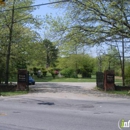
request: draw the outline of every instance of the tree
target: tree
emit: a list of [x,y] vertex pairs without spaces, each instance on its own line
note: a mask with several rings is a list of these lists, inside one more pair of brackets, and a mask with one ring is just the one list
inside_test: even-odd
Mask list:
[[[65,26],[60,26],[58,25],[63,33],[63,29],[67,30],[70,32],[69,30],[73,30],[71,31],[71,35],[78,34],[76,33],[82,34],[82,37],[79,38],[84,39],[85,36],[87,40],[87,43],[97,43],[103,42],[107,39],[113,36],[118,36],[122,37],[122,34],[125,38],[129,38],[130,37],[129,28],[130,30],[129,21],[129,16],[130,12],[129,9],[130,1],[128,0],[117,0],[113,1],[109,0],[94,0],[88,1],[84,0],[78,1],[80,0],[73,0],[68,2],[70,3],[65,3],[59,4],[55,7],[62,7],[66,8],[66,11],[67,17],[64,17],[68,19],[69,20],[64,20],[70,23]],[[55,26],[57,26],[57,24],[56,20],[52,19],[55,20],[51,23]],[[58,19],[57,21],[63,21]],[[60,24],[62,23],[60,22],[59,22]],[[56,1],[58,0],[54,0]]]
[[52,42],[47,39],[44,39],[43,41],[43,45],[46,51],[46,67],[50,67],[50,66],[54,67],[55,65],[56,59],[57,61],[58,53],[58,48],[55,47],[57,46],[54,46]]
[[66,39],[68,35],[70,39],[72,37],[73,38],[77,36],[77,35],[81,36],[78,38],[83,42],[81,43],[91,44],[95,44],[107,41],[113,39],[118,39],[122,40],[122,36],[127,39],[130,38],[129,28],[130,29],[129,23],[130,7],[129,9],[130,1],[128,0],[117,0],[113,1],[109,0],[105,1],[106,0],[93,0],[89,1],[83,0],[73,0],[68,2],[60,4],[61,3],[54,7],[59,8],[66,8],[66,16],[59,18],[61,17],[55,17],[54,19],[51,17],[46,16],[48,17],[47,18],[46,22],[52,27],[48,28],[51,30],[51,34],[55,34],[55,38],[56,36],[56,32],[58,36],[58,39],[61,35],[63,40],[63,38]]
[[[26,24],[27,25],[30,24],[30,25],[35,23],[34,20],[34,19],[30,13],[35,8],[31,8],[15,9],[22,6],[28,5],[28,6],[32,4],[34,2],[31,0],[26,1],[14,0],[8,0],[10,1],[6,2],[6,6],[3,8],[5,9],[4,11],[2,7],[0,15],[1,19],[0,21],[1,25],[1,37],[3,38],[0,43],[5,45],[6,55],[6,59],[5,76],[5,83],[8,84],[9,74],[10,58],[12,54],[12,46],[17,46],[17,47],[21,44],[17,44],[20,43],[22,44],[22,41],[26,39],[28,36],[26,32],[26,34],[22,33],[26,31],[22,31],[27,28]],[[28,30],[29,29],[32,29],[30,28],[28,26]]]
[[[103,43],[107,41],[111,42],[112,39],[116,40],[117,38],[122,44],[122,71],[123,87],[124,85],[124,62],[125,64],[124,55],[124,42],[125,44],[124,38],[129,39],[130,39],[130,31],[129,33],[130,25],[129,21],[130,9],[130,1],[128,0],[117,0],[113,1],[109,0],[93,0],[89,1],[83,0],[73,0],[68,2],[70,4],[66,3],[58,4],[56,7],[66,8],[67,20],[65,20],[66,24],[60,23],[58,25],[58,21],[63,21],[61,20],[57,20],[55,19],[51,20],[53,25],[54,26],[59,26],[58,31],[57,28],[51,26],[56,33],[57,31],[59,35],[60,33],[58,32],[63,32],[65,33],[61,35],[65,38],[74,36],[78,36],[75,34],[77,34],[81,35],[79,39],[84,43],[89,44],[97,44]],[[60,19],[65,19],[63,18],[62,18]]]
[[94,58],[88,55],[78,54],[73,54],[67,57],[62,57],[58,59],[57,67],[61,69],[61,70],[66,68],[73,69],[75,72],[75,74],[80,73],[81,73],[83,77],[88,77],[88,76],[90,77],[94,68],[95,62]]
[[5,78],[4,72],[5,74],[5,69],[4,64],[5,66],[4,58],[0,56],[0,84],[3,80],[4,82],[4,76]]

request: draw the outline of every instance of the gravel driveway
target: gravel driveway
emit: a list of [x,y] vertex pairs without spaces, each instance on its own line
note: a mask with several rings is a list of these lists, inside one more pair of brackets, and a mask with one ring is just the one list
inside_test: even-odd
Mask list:
[[101,99],[106,98],[130,98],[129,96],[125,96],[114,94],[109,94],[102,91],[97,91],[99,90],[95,89],[96,85],[96,83],[78,83],[80,82],[76,83],[77,82],[73,83],[67,82],[68,83],[64,82],[43,82],[41,83],[36,83],[36,85],[31,85],[30,87],[30,91],[29,95],[45,97],[49,97],[64,98],[73,98],[80,99],[99,98],[103,98]]

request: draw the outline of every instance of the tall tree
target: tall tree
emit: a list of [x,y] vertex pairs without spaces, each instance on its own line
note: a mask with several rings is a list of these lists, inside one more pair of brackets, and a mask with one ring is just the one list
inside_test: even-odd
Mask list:
[[[109,0],[93,0],[89,1],[83,0],[73,0],[65,3],[61,3],[54,7],[59,8],[66,8],[66,16],[61,18],[57,17],[53,18],[48,16],[46,22],[48,22],[49,26],[51,25],[50,29],[52,34],[54,34],[52,32],[55,32],[55,38],[57,32],[58,38],[62,36],[62,39],[71,38],[77,37],[78,34],[80,36],[78,38],[82,41],[81,43],[91,44],[95,44],[103,42],[110,41],[111,43],[111,39],[120,39],[121,43],[122,41],[122,37],[125,38],[129,39],[130,37],[130,31],[129,33],[130,25],[129,17],[130,13],[130,1],[128,0],[117,0],[113,1]],[[56,1],[58,0],[54,0],[52,1]]]
[[57,46],[54,46],[52,42],[50,40],[46,39],[43,40],[43,45],[46,51],[46,67],[55,66],[55,63],[57,59],[58,55],[58,48],[55,47]]
[[62,57],[58,59],[57,67],[61,69],[69,68],[74,70],[75,72],[76,75],[79,70],[80,72],[80,73],[84,75],[85,74],[91,74],[94,68],[95,63],[95,59],[92,57],[88,55],[78,54],[73,54],[67,57]]
[[[29,37],[25,34],[23,34],[23,29],[27,28],[27,24],[28,26],[30,23],[30,27],[28,27],[30,30],[31,24],[32,24],[36,23],[34,21],[34,19],[31,13],[34,9],[35,8],[19,8],[24,6],[28,6],[32,5],[33,1],[34,0],[23,0],[25,1],[17,0],[8,0],[5,7],[1,8],[1,12],[0,15],[1,19],[0,22],[1,30],[3,30],[4,34],[5,35],[1,34],[1,38],[2,36],[5,42],[3,43],[5,44],[7,48],[6,53],[6,59],[5,76],[5,83],[8,84],[9,74],[10,57],[11,55],[12,45],[16,46],[16,44],[21,43],[22,45],[22,36],[24,40],[26,36],[27,37]],[[2,40],[1,42],[3,42]]]
[[[66,26],[59,25],[60,29],[59,28],[58,33],[59,35],[59,29],[62,33],[64,28],[64,36],[69,36],[67,35],[73,36],[78,33],[81,37],[80,36],[80,40],[87,44],[97,44],[103,43],[107,41],[111,42],[111,39],[119,39],[122,43],[122,70],[123,86],[124,84],[124,57],[124,42],[125,44],[124,38],[129,39],[130,39],[130,31],[129,33],[130,25],[130,1],[128,0],[117,0],[113,1],[109,0],[93,0],[89,1],[83,0],[73,0],[66,3],[58,4],[56,7],[66,8],[66,13],[68,17],[69,24],[66,24]],[[53,20],[52,24],[56,23],[56,20]],[[58,21],[56,25],[57,27]],[[57,29],[54,30],[57,31]],[[53,0],[56,1],[58,0]]]
[[[59,7],[66,8],[67,15],[69,20],[69,27],[68,24],[64,27],[61,26],[63,32],[63,29],[75,30],[74,29],[77,31],[73,31],[73,35],[77,33],[77,32],[81,34],[82,34],[81,40],[82,39],[85,37],[86,37],[90,43],[104,42],[104,40],[113,36],[122,36],[122,35],[127,38],[129,38],[130,36],[129,30],[130,28],[129,18],[130,10],[129,5],[130,7],[130,1],[128,0],[117,0],[113,1],[109,0],[93,0],[89,1],[83,0],[73,0],[71,1],[57,5],[56,7]],[[58,19],[58,21],[62,21],[60,20]],[[55,22],[53,22],[53,26]],[[58,0],[54,0],[56,1]],[[65,5],[66,3],[66,7]]]

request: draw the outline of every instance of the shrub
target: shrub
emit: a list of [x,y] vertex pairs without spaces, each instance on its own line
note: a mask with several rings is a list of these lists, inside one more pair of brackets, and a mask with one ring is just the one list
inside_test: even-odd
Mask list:
[[91,78],[91,76],[92,70],[88,68],[82,68],[80,69],[82,77],[83,78]]
[[41,68],[42,75],[44,78],[45,76],[46,78],[47,72],[46,68]]
[[76,73],[75,73],[74,69],[68,68],[66,68],[60,71],[61,75],[62,75],[67,78],[74,77],[76,77]]
[[33,69],[34,75],[37,75],[38,69],[39,68],[34,67]]
[[49,74],[50,72],[53,78],[55,78],[55,76],[59,74],[59,71],[57,69],[50,67],[48,69]]
[[46,77],[47,73],[47,71],[42,71],[43,75],[43,77]]

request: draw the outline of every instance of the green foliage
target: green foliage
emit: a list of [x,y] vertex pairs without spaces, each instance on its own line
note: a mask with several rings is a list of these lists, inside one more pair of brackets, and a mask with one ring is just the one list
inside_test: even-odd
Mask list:
[[4,82],[5,74],[4,76],[5,70],[5,65],[3,64],[5,64],[3,59],[4,58],[0,57],[0,84],[3,80]]
[[[113,2],[114,1],[107,0],[109,1],[94,0],[88,1],[84,0],[78,1],[73,0],[68,3],[70,4],[64,3],[59,4],[57,5],[62,5],[62,8],[66,8],[66,14],[65,16],[60,18],[58,17],[50,17],[52,16],[46,18],[46,21],[50,27],[51,33],[52,35],[52,30],[55,35],[55,38],[57,33],[57,37],[61,37],[68,41],[77,38],[81,41],[79,44],[83,43],[90,44],[95,44],[103,42],[110,38],[116,39],[118,37],[122,36],[122,32],[125,38],[130,38],[129,27],[129,17],[130,13],[129,8],[130,1],[128,0],[122,0],[124,1],[117,0]],[[56,8],[60,8],[60,6],[56,6]]]
[[[25,1],[17,0],[10,0],[6,1],[6,6],[0,8],[1,13],[0,14],[1,19],[0,20],[0,43],[0,53],[3,54],[3,58],[4,56],[6,57],[5,72],[5,83],[8,83],[8,78],[11,71],[14,69],[14,72],[16,68],[25,68],[27,67],[28,57],[28,44],[32,43],[35,41],[37,34],[31,29],[32,25],[34,27],[39,26],[38,21],[38,19],[35,19],[31,13],[35,8],[21,8],[16,10],[15,8],[23,7],[26,6],[30,6],[32,5],[34,1],[32,0]],[[11,68],[12,70],[10,70],[10,66],[14,68],[13,69]]]
[[[84,0],[73,0],[68,2],[62,3],[60,3],[55,6],[55,8],[65,8],[66,10],[66,15],[60,18],[58,17],[53,18],[53,17],[46,18],[46,23],[47,21],[50,31],[51,29],[50,33],[59,39],[60,39],[60,48],[62,48],[61,55],[66,56],[70,55],[71,54],[76,54],[74,51],[74,44],[80,46],[78,45],[82,45],[83,48],[85,44],[89,45],[93,45],[96,44],[107,43],[107,45],[111,45],[113,44],[115,45],[121,43],[122,39],[127,39],[128,42],[130,39],[129,27],[130,5],[130,1],[128,0],[114,0],[116,1],[108,0],[92,0],[88,1]],[[103,56],[103,63],[101,67],[99,64],[99,69],[97,70],[101,70],[103,71],[110,68],[111,69],[115,69],[116,74],[120,75],[121,74],[124,80],[124,78],[123,73],[124,75],[124,66],[122,60],[122,55],[123,54],[119,55],[118,54],[123,52],[118,52],[117,57],[113,54],[115,53],[109,53],[109,57],[108,55]],[[120,51],[122,47],[118,46],[118,51]],[[128,49],[125,44],[125,49],[124,53]],[[59,0],[55,0],[53,1],[57,1]],[[64,19],[64,22],[60,22],[63,21]],[[117,52],[117,50],[114,51]]]
[[44,68],[41,69],[41,70],[43,77],[46,77],[47,73],[47,70]]
[[120,46],[113,45],[111,44],[106,51],[106,53],[104,49],[103,51],[104,47],[102,50],[98,50],[105,53],[103,53],[96,57],[98,58],[96,59],[97,65],[97,70],[99,70],[103,72],[105,71],[103,70],[106,70],[111,69],[115,71],[115,75],[117,76],[121,76],[121,71],[122,71],[121,69],[122,59],[121,55],[123,55],[119,53],[122,53],[117,49],[119,49],[118,47]]
[[54,79],[59,73],[59,71],[55,68],[49,67],[48,70],[49,74],[50,72],[52,76]]
[[130,66],[127,66],[125,70],[125,81],[126,85],[130,85]]
[[71,73],[70,72],[74,73],[72,71],[72,69],[75,73],[76,76],[78,73],[82,74],[83,77],[91,77],[92,72],[94,68],[95,63],[95,59],[91,57],[88,55],[82,55],[78,54],[76,55],[71,55],[68,57],[59,58],[58,62],[58,66],[57,67],[63,70],[63,74],[65,75],[69,75],[66,77],[70,77]]
[[19,69],[27,69],[27,65],[25,60],[19,60],[21,61],[16,61],[16,67],[14,68]]
[[31,73],[34,73],[34,75],[38,75],[37,74],[38,69],[35,67],[34,66],[33,71],[31,68]]
[[37,78],[35,75],[34,78],[36,82],[96,82],[95,74],[94,77],[92,74],[92,78],[81,78],[81,77],[82,76],[78,75],[80,77],[77,78],[71,78],[59,77],[61,78],[57,77],[53,78],[53,77],[49,75],[49,72],[48,75],[44,78]]
[[55,63],[57,59],[58,55],[58,48],[55,47],[57,46],[54,46],[52,42],[50,40],[46,39],[43,40],[43,45],[45,49],[46,53],[46,66],[48,67],[52,66],[53,68],[55,65]]
[[93,69],[89,66],[82,66],[84,67],[80,69],[80,72],[82,76],[82,78],[91,78],[92,70]]
[[67,78],[76,78],[77,77],[75,73],[74,69],[68,68],[64,68],[64,69],[60,71],[61,75],[62,75]]
[[15,96],[19,95],[28,94],[28,92],[26,91],[15,91],[13,92],[1,92],[0,94],[3,96]]
[[42,67],[33,67],[32,69],[31,67],[29,71],[32,76],[33,74],[37,76],[39,78],[46,77],[47,73],[47,71],[44,67],[40,68]]
[[68,66],[68,57],[60,57],[59,56],[58,61],[56,65],[57,67],[61,69],[69,67]]

